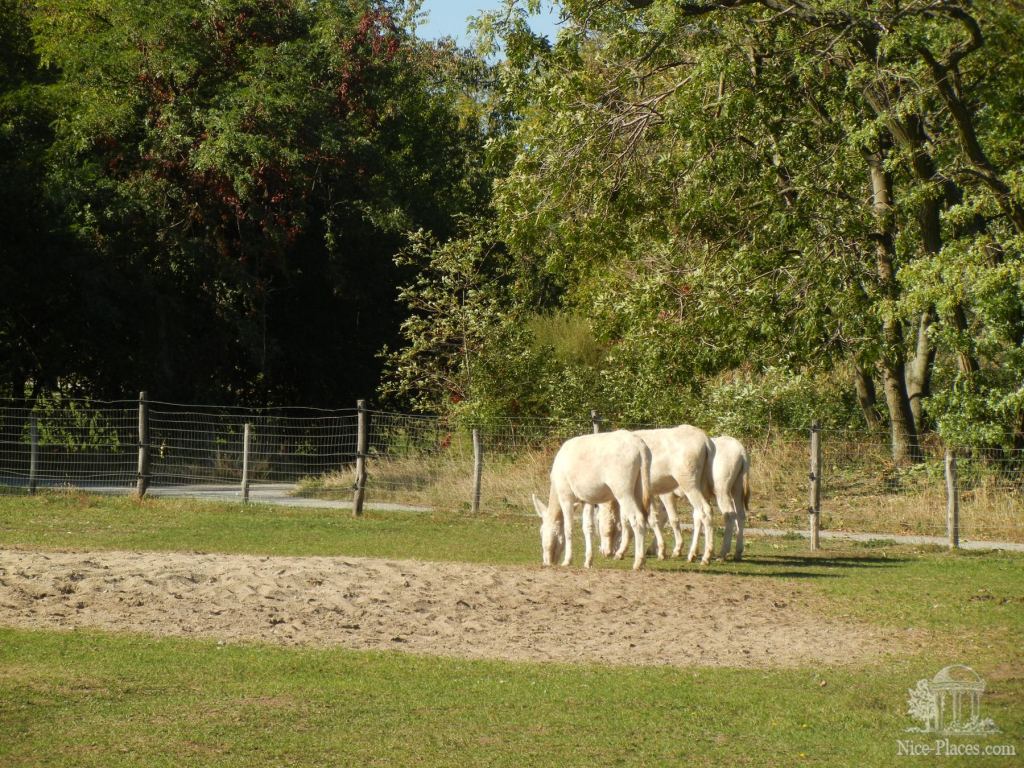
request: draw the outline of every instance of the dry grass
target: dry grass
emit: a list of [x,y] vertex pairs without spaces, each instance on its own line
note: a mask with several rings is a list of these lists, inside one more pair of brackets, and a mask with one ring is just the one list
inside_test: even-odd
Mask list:
[[[927,459],[921,464],[908,469],[896,470],[885,445],[873,440],[829,440],[827,435],[823,438],[822,528],[835,530],[945,536],[946,532],[946,495],[943,460],[936,447],[926,448]],[[804,529],[808,524],[809,486],[809,447],[805,440],[774,440],[770,441],[747,441],[751,456],[751,526]],[[1024,542],[1024,496],[1018,479],[1016,483],[990,461],[962,462],[960,533],[962,538]]]
[[[835,530],[945,536],[947,503],[941,457],[933,449],[925,463],[897,472],[883,443],[869,439],[841,440],[823,438],[822,528]],[[367,497],[377,501],[422,505],[451,510],[470,510],[472,495],[472,451],[462,444],[444,450],[395,458],[371,458],[368,463]],[[803,530],[808,524],[809,449],[805,438],[745,440],[751,459],[751,504],[748,526]],[[962,463],[961,508],[961,538],[1024,542],[1024,497],[1019,480],[999,473],[993,464],[980,461]],[[556,440],[543,448],[485,457],[480,506],[483,512],[533,514],[529,494],[547,495],[549,469],[558,444]],[[305,480],[299,494],[307,496],[349,498],[354,484],[354,472],[347,470]]]
[[[453,510],[471,510],[473,491],[472,456],[457,451],[391,458],[377,457],[367,461],[367,497],[376,501],[425,506]],[[537,450],[510,455],[487,456],[484,463],[481,492],[481,509],[486,512],[503,513],[519,511],[532,514],[530,493],[546,494],[550,466],[556,447],[546,450]],[[307,478],[299,484],[299,495],[323,498],[350,498],[355,484],[354,468],[347,468],[315,478]]]

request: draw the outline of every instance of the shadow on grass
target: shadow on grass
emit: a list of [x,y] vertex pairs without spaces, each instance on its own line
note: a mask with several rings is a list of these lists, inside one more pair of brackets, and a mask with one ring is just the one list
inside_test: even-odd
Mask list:
[[670,568],[669,571],[683,571],[711,576],[722,575],[753,577],[804,579],[826,578],[831,579],[843,577],[843,570],[892,568],[911,561],[907,558],[892,557],[822,556],[779,555],[771,556],[744,558],[740,561],[715,559],[710,567],[682,563],[679,569]]
[[831,555],[818,556],[802,555],[771,555],[767,556],[750,558],[745,557],[738,562],[734,561],[725,561],[729,563],[740,564],[771,565],[776,564],[797,565],[805,567],[851,568],[864,567],[887,567],[908,562],[910,558],[900,557],[891,557]]
[[719,569],[702,571],[702,575],[715,576],[721,575],[763,578],[808,579],[832,579],[841,578],[843,574],[837,573],[814,571],[778,570],[768,571],[751,571],[719,568]]

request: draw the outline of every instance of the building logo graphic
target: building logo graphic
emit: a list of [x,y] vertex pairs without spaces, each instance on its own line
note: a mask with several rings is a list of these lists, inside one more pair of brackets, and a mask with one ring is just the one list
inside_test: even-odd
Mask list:
[[999,733],[998,729],[991,719],[981,719],[981,698],[985,688],[985,682],[972,668],[962,665],[951,665],[938,672],[933,678],[920,680],[915,688],[909,689],[908,714],[922,725],[908,728],[908,732],[937,734],[947,736],[980,735]]

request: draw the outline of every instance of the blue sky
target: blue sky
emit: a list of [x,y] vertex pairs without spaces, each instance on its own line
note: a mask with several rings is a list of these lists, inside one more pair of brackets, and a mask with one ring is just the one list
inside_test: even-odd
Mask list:
[[[421,38],[430,39],[448,35],[455,38],[460,45],[467,45],[470,41],[466,32],[466,18],[479,14],[479,10],[490,10],[504,7],[502,0],[426,0],[422,8],[429,13],[428,22],[420,27],[417,33]],[[530,20],[531,27],[535,32],[546,35],[553,41],[557,32],[558,11],[552,9],[550,2],[545,2],[542,14]]]

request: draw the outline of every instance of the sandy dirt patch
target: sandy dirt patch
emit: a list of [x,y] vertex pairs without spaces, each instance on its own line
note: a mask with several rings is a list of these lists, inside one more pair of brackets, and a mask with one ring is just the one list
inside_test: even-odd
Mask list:
[[264,643],[396,650],[429,655],[512,660],[689,666],[791,667],[812,664],[859,664],[899,651],[900,639],[873,627],[821,614],[821,599],[806,588],[774,579],[685,572],[665,573],[493,566],[344,557],[267,557],[214,554],[103,552],[48,552],[0,550],[0,625],[34,629],[98,628],[105,630]]

